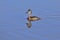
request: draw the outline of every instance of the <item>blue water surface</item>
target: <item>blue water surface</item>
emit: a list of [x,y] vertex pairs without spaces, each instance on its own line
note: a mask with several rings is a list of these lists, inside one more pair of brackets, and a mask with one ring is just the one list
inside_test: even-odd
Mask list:
[[[0,40],[60,40],[60,0],[0,0]],[[32,27],[30,28],[27,27],[25,23],[27,22],[26,17],[27,19],[27,14],[25,13],[29,8],[32,9],[33,13],[32,15],[34,15],[39,17],[42,19],[40,21],[32,22]]]

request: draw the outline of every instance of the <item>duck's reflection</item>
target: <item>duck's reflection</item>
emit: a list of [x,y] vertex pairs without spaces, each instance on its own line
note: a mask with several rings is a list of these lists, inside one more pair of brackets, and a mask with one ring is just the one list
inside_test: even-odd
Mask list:
[[28,23],[26,23],[28,28],[31,28],[32,24],[31,21],[28,21]]
[[28,18],[27,16],[28,23],[26,23],[29,29],[30,27],[31,29],[32,23],[30,22],[34,21],[36,21],[40,20],[40,18],[36,16],[32,16],[32,10],[30,9],[29,8],[27,12],[26,13],[28,14]]

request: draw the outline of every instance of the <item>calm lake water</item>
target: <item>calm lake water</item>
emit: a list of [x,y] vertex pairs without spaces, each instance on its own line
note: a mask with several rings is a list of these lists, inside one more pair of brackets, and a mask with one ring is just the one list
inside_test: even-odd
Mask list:
[[[60,40],[60,0],[1,0],[0,3],[0,40]],[[32,27],[30,28],[27,27],[25,23],[27,22],[26,17],[27,19],[27,14],[25,12],[30,8],[31,8],[33,12],[33,14],[31,15],[37,16],[43,19],[39,20],[41,21],[32,22]]]

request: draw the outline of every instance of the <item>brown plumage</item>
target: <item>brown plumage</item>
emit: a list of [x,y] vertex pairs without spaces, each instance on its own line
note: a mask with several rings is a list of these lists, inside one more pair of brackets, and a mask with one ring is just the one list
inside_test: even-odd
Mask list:
[[29,21],[36,21],[40,20],[40,18],[36,16],[31,16],[26,19]]

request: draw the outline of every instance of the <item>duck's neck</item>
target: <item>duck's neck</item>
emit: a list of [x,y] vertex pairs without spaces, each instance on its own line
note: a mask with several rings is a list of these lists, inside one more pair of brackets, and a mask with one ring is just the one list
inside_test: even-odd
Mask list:
[[32,14],[30,13],[28,13],[28,16],[32,16]]
[[29,19],[31,19],[31,16],[33,15],[28,15]]

